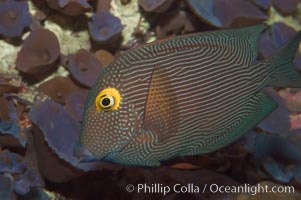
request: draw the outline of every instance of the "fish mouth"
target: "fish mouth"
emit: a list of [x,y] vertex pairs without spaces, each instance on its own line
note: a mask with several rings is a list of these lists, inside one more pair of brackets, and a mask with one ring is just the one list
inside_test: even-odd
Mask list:
[[106,160],[110,161],[114,158],[114,154],[117,152],[112,151],[102,156],[96,156],[98,157],[93,156],[93,155],[85,146],[81,144],[77,144],[74,149],[73,154],[74,156],[78,158],[78,162],[80,163],[84,163],[100,161]]

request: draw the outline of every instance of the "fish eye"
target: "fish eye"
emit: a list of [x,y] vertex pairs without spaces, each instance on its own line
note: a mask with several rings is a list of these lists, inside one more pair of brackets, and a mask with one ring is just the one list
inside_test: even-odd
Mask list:
[[100,102],[100,106],[104,109],[110,109],[114,104],[114,97],[108,94],[105,95],[101,98],[99,104]]
[[102,110],[105,111],[110,111],[118,109],[119,105],[121,101],[121,96],[119,92],[116,88],[107,88],[99,92],[95,100],[95,104],[97,112],[98,111]]
[[109,106],[113,104],[114,104],[114,100],[112,96],[108,96],[110,97],[104,97],[101,101],[102,106],[104,107]]

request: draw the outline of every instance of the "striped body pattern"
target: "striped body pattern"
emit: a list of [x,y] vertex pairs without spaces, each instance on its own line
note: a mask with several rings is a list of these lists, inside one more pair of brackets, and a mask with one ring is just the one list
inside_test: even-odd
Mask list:
[[[161,161],[178,156],[195,155],[210,152],[223,147],[232,142],[257,124],[277,107],[277,103],[266,94],[262,92],[263,88],[274,85],[297,87],[301,86],[300,76],[291,65],[292,59],[300,38],[300,33],[272,57],[261,61],[257,57],[257,41],[262,31],[267,27],[263,24],[244,28],[210,32],[181,36],[141,46],[122,55],[110,66],[106,68],[95,83],[88,96],[85,107],[84,120],[78,145],[75,150],[75,154],[80,157],[87,157],[82,161],[103,160],[128,165],[159,166]],[[122,97],[119,109],[111,111],[96,111],[94,101],[98,93],[109,86],[118,89]]]

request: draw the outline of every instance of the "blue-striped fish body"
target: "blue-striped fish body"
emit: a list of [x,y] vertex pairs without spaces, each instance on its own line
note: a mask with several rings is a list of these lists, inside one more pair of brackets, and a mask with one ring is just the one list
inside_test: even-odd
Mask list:
[[96,160],[103,160],[128,165],[159,166],[160,162],[177,156],[195,155],[214,151],[232,142],[257,124],[276,108],[277,103],[266,94],[261,91],[264,87],[272,86],[301,87],[301,77],[293,66],[292,61],[301,36],[300,31],[271,57],[262,61],[257,58],[257,42],[261,32],[267,27],[264,23],[260,25],[237,29],[214,31],[176,37],[145,45],[129,51],[122,55],[102,72],[89,93],[86,101],[80,138],[74,152],[84,162]]

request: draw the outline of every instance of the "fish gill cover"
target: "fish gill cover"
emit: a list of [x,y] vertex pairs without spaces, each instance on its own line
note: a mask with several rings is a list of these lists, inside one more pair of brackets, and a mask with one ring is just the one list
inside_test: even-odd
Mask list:
[[[126,166],[103,161],[91,163],[78,163],[72,152],[79,136],[85,100],[89,90],[99,75],[115,60],[131,49],[148,42],[172,36],[257,24],[266,21],[270,26],[260,36],[258,54],[260,59],[268,58],[301,28],[301,3],[297,0],[199,0],[178,1],[174,0],[49,0],[0,0],[0,200],[16,199],[27,200],[38,199],[167,199],[252,200],[266,199],[270,200],[287,199],[299,200],[301,184],[300,158],[301,138],[301,88],[272,87],[268,92],[279,105],[276,110],[256,127],[237,141],[226,147],[212,153],[196,156],[179,157],[163,162],[160,167],[153,168]],[[127,184],[139,185],[143,183],[151,185],[156,183],[171,187],[177,184],[186,186],[192,183],[196,186],[215,184],[227,186],[260,185],[283,187],[292,185],[295,189],[295,193],[238,194],[209,192],[201,193],[150,193],[126,192]],[[301,73],[301,55],[298,50],[295,57],[295,66]]]

